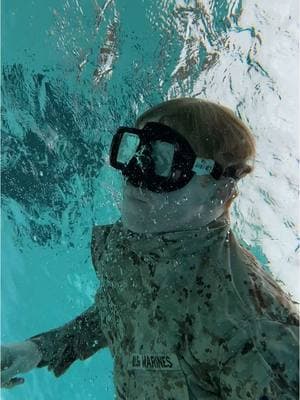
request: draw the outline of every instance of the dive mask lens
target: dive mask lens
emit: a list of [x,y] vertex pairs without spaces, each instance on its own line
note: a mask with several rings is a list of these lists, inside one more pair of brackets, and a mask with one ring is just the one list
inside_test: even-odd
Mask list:
[[124,132],[120,142],[116,161],[127,166],[133,157],[137,158],[137,163],[141,169],[147,168],[151,158],[152,159],[156,176],[157,175],[163,177],[168,177],[171,172],[175,148],[174,144],[157,140],[153,141],[148,146],[140,146],[140,139],[138,135],[128,132]]
[[175,145],[167,142],[157,141],[152,142],[152,157],[154,162],[155,174],[164,177],[168,177],[171,173],[172,166],[175,149]]
[[120,143],[117,156],[117,162],[127,165],[132,158],[135,154],[138,147],[140,143],[140,141],[139,137],[135,134],[127,132],[124,132],[124,133],[120,142]]

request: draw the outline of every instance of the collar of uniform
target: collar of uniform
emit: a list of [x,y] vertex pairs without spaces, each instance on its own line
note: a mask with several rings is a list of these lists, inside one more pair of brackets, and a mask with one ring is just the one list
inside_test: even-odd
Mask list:
[[172,258],[181,255],[189,255],[202,253],[204,249],[215,247],[214,244],[219,246],[227,240],[227,237],[230,231],[230,223],[229,219],[225,218],[223,219],[216,220],[205,226],[196,229],[173,231],[175,232],[169,232],[149,234],[143,233],[142,234],[133,232],[123,227],[121,220],[117,221],[115,227],[123,239],[133,252],[134,251],[139,256],[147,254],[154,254],[164,258]]

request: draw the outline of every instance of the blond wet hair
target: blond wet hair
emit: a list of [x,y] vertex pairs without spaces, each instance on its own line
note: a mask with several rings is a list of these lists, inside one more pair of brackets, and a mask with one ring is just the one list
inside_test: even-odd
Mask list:
[[[163,123],[178,131],[186,138],[198,157],[212,159],[218,162],[224,169],[230,166],[235,167],[235,175],[240,179],[251,173],[254,169],[254,161],[256,154],[256,145],[255,138],[248,127],[236,116],[232,110],[224,106],[210,101],[194,98],[178,98],[163,102],[151,108],[138,117],[135,126],[141,128],[150,121]],[[228,215],[230,206],[239,193],[236,186],[231,196],[224,205],[226,214]]]
[[138,117],[135,125],[140,128],[150,121],[161,122],[180,132],[189,142],[198,157],[212,159],[221,164],[223,168],[231,166],[236,167],[236,174],[240,180],[254,170],[254,160],[256,153],[256,147],[255,138],[249,129],[229,108],[210,101],[193,98],[178,98],[163,102],[151,108]]

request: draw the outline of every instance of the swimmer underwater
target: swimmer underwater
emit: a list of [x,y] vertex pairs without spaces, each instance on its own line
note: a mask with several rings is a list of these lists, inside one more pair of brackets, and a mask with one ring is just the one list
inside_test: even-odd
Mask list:
[[46,367],[58,377],[65,373],[74,361],[87,359],[104,347],[109,347],[114,359],[114,380],[117,400],[297,400],[299,396],[299,304],[283,291],[274,278],[264,270],[255,257],[240,244],[233,234],[230,224],[230,206],[238,194],[237,182],[252,172],[255,155],[255,139],[247,127],[226,107],[210,102],[193,98],[180,98],[161,103],[147,111],[138,118],[134,128],[120,127],[113,138],[110,153],[110,165],[123,173],[124,181],[121,218],[111,225],[93,227],[91,243],[92,262],[101,285],[96,294],[94,304],[79,316],[65,325],[37,335],[22,342],[2,346],[1,373],[2,387],[9,388],[24,382],[24,378],[15,376],[37,367]]

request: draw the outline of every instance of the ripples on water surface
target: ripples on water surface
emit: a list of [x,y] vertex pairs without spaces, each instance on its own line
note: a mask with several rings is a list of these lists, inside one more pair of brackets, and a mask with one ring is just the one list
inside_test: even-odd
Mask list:
[[[119,217],[120,179],[107,165],[108,150],[112,134],[119,125],[132,124],[136,116],[153,104],[178,96],[194,96],[219,102],[232,108],[250,126],[257,140],[256,172],[239,184],[240,194],[232,209],[232,225],[238,237],[278,279],[285,283],[285,287],[299,302],[298,269],[297,203],[299,156],[299,120],[297,116],[299,106],[298,7],[296,0],[281,1],[163,1],[154,0],[108,1],[71,0],[63,2],[52,0],[23,2],[12,0],[3,4],[4,32],[2,59],[2,278],[2,342],[19,341],[34,334],[60,325],[79,314],[91,303],[97,283],[91,264],[89,245],[92,225],[111,223]],[[2,394],[4,399],[113,399],[112,360],[106,348],[87,361],[74,363],[67,374],[56,380],[43,368],[27,375],[26,384]]]

